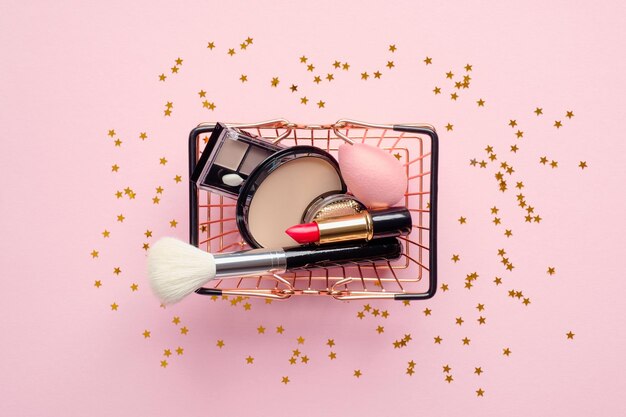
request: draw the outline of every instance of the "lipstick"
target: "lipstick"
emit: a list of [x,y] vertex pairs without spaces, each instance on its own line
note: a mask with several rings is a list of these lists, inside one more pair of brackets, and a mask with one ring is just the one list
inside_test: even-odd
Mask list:
[[372,210],[364,210],[356,214],[327,219],[315,220],[310,223],[296,225],[287,229],[286,233],[296,241],[301,244],[315,243],[322,244],[355,240],[364,240],[369,241],[374,238],[391,237],[410,234],[412,226],[412,219],[409,210],[404,207],[391,207],[391,208]]

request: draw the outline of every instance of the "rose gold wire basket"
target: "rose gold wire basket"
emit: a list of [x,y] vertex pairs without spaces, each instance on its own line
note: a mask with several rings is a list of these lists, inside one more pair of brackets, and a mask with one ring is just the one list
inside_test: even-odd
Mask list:
[[[342,119],[331,125],[305,125],[295,124],[283,119],[279,119],[252,124],[226,123],[230,126],[287,146],[312,145],[323,149],[336,156],[338,146],[344,143],[364,143],[379,147],[392,153],[404,166],[409,180],[404,203],[413,216],[413,230],[408,236],[399,238],[403,244],[403,255],[397,260],[338,266],[315,270],[291,272],[270,275],[227,278],[211,281],[209,286],[196,290],[198,294],[215,296],[224,295],[286,299],[294,295],[322,295],[341,300],[360,299],[379,299],[414,300],[431,298],[436,293],[437,281],[436,219],[437,211],[438,137],[434,128],[426,124],[375,124]],[[244,250],[249,248],[239,234],[235,220],[236,200],[200,189],[190,180],[189,198],[190,222],[190,243],[204,250],[214,253]],[[203,123],[192,130],[189,137],[189,171],[191,175],[215,124]]]

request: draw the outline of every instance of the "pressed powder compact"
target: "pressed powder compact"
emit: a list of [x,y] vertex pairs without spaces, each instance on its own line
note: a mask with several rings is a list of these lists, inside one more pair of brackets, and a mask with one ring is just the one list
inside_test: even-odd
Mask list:
[[337,161],[327,152],[314,146],[293,146],[277,152],[267,158],[253,170],[241,188],[237,206],[236,219],[238,228],[244,240],[252,247],[277,248],[291,246],[295,243],[284,231],[291,226],[301,222],[303,215],[311,203],[322,195],[335,194],[345,194],[346,186],[342,178]]
[[232,129],[221,123],[217,123],[190,179],[200,188],[233,198],[238,196],[242,184],[259,164],[269,156],[284,148],[279,145],[238,130]]

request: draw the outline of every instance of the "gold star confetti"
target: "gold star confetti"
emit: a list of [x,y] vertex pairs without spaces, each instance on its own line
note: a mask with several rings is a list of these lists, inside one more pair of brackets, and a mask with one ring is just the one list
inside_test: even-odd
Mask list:
[[460,260],[460,256],[457,254],[453,254],[451,260],[455,263],[459,261]]
[[307,67],[307,71],[312,72],[314,71],[315,67],[313,64],[308,64]]
[[484,392],[486,392],[481,388],[479,388],[476,392],[477,396],[482,397],[484,396]]
[[159,81],[165,82],[164,81],[166,80],[167,76],[163,73],[159,75]]
[[445,126],[447,131],[452,131],[453,129],[453,125],[449,123]]
[[180,175],[176,175],[174,178],[174,180],[176,183],[180,183],[182,181],[182,177]]
[[176,228],[178,223],[176,220],[172,220],[168,223],[170,223],[170,227],[172,228]]
[[264,328],[261,324],[257,329],[258,334],[264,334],[265,332],[265,326]]
[[114,129],[110,129],[112,130],[108,130],[108,136],[113,137],[117,134],[116,133]]
[[586,167],[587,169],[587,165],[586,161],[580,161],[579,165],[578,165],[583,171]]
[[184,350],[181,346],[177,347],[176,351],[177,355],[183,355],[184,351]]
[[380,334],[384,332],[384,327],[379,325],[378,327],[377,325],[376,331]]
[[277,326],[276,329],[276,333],[283,334],[284,330],[283,326]]
[[431,309],[427,308],[423,311],[423,312],[425,316],[427,316],[431,315],[432,311]]
[[297,92],[298,88],[298,86],[294,84],[293,83],[290,87],[291,92]]
[[523,138],[524,132],[520,130],[519,130],[515,133],[517,138]]
[[307,97],[305,97],[307,96],[303,97],[300,99],[301,103],[302,104],[306,105],[308,102],[309,101]]
[[178,73],[179,69],[177,66],[175,66],[171,68],[171,72],[174,73]]
[[434,94],[436,95],[441,94],[441,88],[436,86],[435,87],[433,90]]
[[304,344],[305,340],[302,336],[299,336],[297,339],[297,343],[300,344]]
[[211,50],[215,48],[215,43],[213,42],[208,42],[207,48]]
[[236,55],[236,53],[235,49],[231,48],[229,48],[227,53],[232,57],[235,53]]
[[131,286],[130,284],[131,291],[135,292],[136,291],[138,290],[138,284],[134,283]]
[[225,344],[223,340],[217,340],[216,346],[221,349],[225,346]]
[[397,50],[395,49],[397,49],[395,44],[391,44],[393,45],[389,45],[389,51],[393,53]]
[[484,107],[485,102],[482,98],[478,100],[477,103],[478,107]]
[[123,142],[119,139],[116,139],[114,142],[115,146],[117,147],[121,147],[122,143]]
[[363,80],[367,80],[369,78],[369,74],[367,72],[363,72],[362,74],[361,72],[361,79]]
[[457,93],[453,93],[450,95],[451,99],[452,100],[456,101],[458,97],[458,94]]
[[325,102],[320,100],[317,104],[318,106],[318,108],[324,108],[325,106]]
[[142,332],[143,337],[147,339],[148,338],[150,338],[151,334],[152,333],[148,330],[144,330],[143,334]]
[[462,339],[463,345],[469,345],[471,341],[471,340],[466,337]]
[[568,331],[570,332],[566,333],[567,339],[571,339],[573,340],[575,335],[572,331]]
[[327,345],[332,348],[335,344],[334,339],[328,339],[326,345]]
[[455,324],[460,325],[462,325],[464,321],[462,318],[463,317],[459,317],[455,319]]
[[534,112],[537,116],[542,115],[543,113],[543,109],[538,107],[537,107]]
[[139,135],[139,137],[142,141],[146,139],[148,138],[146,137],[148,137],[146,132],[141,132]]
[[460,224],[465,224],[467,220],[465,217],[461,216],[458,220]]
[[442,340],[443,340],[440,336],[436,336],[435,338],[434,336],[434,343],[437,344],[441,344]]
[[358,369],[356,370],[355,370],[353,375],[357,378],[361,378],[360,377],[362,374],[362,372]]
[[543,156],[544,157],[540,157],[540,163],[544,165],[546,164],[548,160],[547,161],[547,157]]
[[301,358],[301,362],[307,364],[309,360],[308,356],[304,355]]
[[566,113],[566,117],[569,119],[572,119],[570,118],[574,117],[574,113],[571,111],[567,111]]
[[465,67],[464,67],[467,72],[472,71],[472,65],[468,64],[467,63]]
[[451,383],[453,380],[453,376],[451,375],[446,375],[445,377],[445,381],[449,383]]
[[519,149],[517,145],[511,145],[510,150],[511,152],[516,153]]
[[303,57],[302,55],[299,59],[301,64],[302,63],[306,63],[308,58],[307,57],[303,55]]
[[517,124],[516,120],[510,120],[509,123],[509,127],[510,125],[513,129],[514,128],[518,125]]
[[342,64],[342,69],[347,71],[347,69],[348,71],[350,66],[349,63],[345,62],[347,63]]
[[380,79],[382,75],[383,74],[379,71],[377,71],[373,73],[375,78],[376,79]]
[[498,277],[495,277],[494,282],[497,285],[501,285],[502,283],[502,278]]
[[166,357],[168,357],[172,355],[171,350],[169,349],[164,349],[164,351],[163,355]]
[[110,306],[111,310],[116,311],[117,311],[119,306],[118,304],[114,302]]
[[112,164],[111,171],[114,172],[118,172],[119,168],[120,167],[116,164],[114,164],[113,166]]
[[168,161],[167,160],[167,159],[163,157],[158,160],[161,162],[158,162],[162,165],[166,165]]
[[249,364],[253,364],[254,360],[254,358],[250,356],[246,357],[246,363]]
[[159,204],[160,200],[160,198],[156,196],[152,198],[153,204]]
[[189,331],[187,327],[185,326],[184,326],[180,329],[180,333],[184,335],[187,335]]
[[273,77],[275,78],[272,78],[271,82],[271,86],[273,87],[277,87],[280,82],[278,77]]
[[446,78],[449,79],[453,79],[454,74],[450,71],[446,73]]
[[386,65],[389,69],[391,69],[395,67],[395,65],[393,61],[388,61]]
[[443,283],[441,286],[441,290],[444,292],[448,291],[449,287],[448,288],[448,284]]
[[504,233],[506,237],[511,237],[512,235],[512,231],[510,229],[506,229]]
[[281,382],[286,385],[287,384],[291,381],[289,380],[288,376],[284,376],[283,375],[282,380]]
[[556,122],[555,120],[554,127],[556,127],[558,130],[561,126],[562,128],[562,124],[561,121],[557,120]]
[[548,267],[547,272],[547,274],[552,275],[554,275],[556,271],[554,267]]
[[504,348],[503,351],[503,355],[508,356],[511,354],[511,350],[508,348]]
[[333,80],[334,80],[334,75],[330,73],[328,74],[327,74],[326,78],[329,82]]
[[125,217],[121,214],[117,216],[117,221],[119,222],[123,222],[125,219]]
[[201,89],[198,93],[198,94],[200,98],[204,98],[206,95],[206,91],[202,90]]
[[486,318],[482,316],[481,316],[476,320],[480,323],[478,324],[481,325],[486,324]]
[[551,168],[558,168],[558,162],[554,160],[553,159],[550,163]]
[[248,44],[244,42],[240,44],[240,48],[243,50],[247,49]]
[[114,267],[113,273],[116,275],[118,275],[122,272],[120,267]]
[[174,316],[172,320],[172,323],[176,325],[178,325],[181,321],[180,317],[176,316]]
[[101,281],[99,280],[95,280],[94,285],[96,288],[100,288],[102,285]]
[[425,64],[426,65],[431,65],[432,63],[432,58],[427,56],[423,61]]
[[168,364],[167,360],[161,360],[160,362],[160,366],[164,368],[165,368],[169,365]]
[[252,38],[248,36],[245,41],[245,42],[249,45],[253,44],[253,38]]
[[99,256],[99,252],[96,250],[92,250],[91,254],[92,258],[97,258]]

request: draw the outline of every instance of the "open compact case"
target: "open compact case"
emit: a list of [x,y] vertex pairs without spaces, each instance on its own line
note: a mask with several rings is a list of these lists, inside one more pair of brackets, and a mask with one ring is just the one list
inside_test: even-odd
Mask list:
[[[279,119],[255,124],[203,123],[191,131],[189,138],[189,174],[190,244],[215,255],[218,267],[225,271],[228,266],[220,254],[252,249],[265,253],[274,248],[286,248],[292,267],[276,268],[257,275],[222,274],[194,292],[205,295],[252,296],[283,299],[296,295],[326,295],[342,300],[379,298],[405,300],[428,299],[435,294],[437,284],[436,237],[438,138],[434,127],[424,124],[384,125],[342,120],[330,125],[300,125]],[[401,177],[402,181],[385,182],[384,170],[395,171],[389,178]],[[369,157],[368,152],[384,154],[379,165],[380,155]]]

